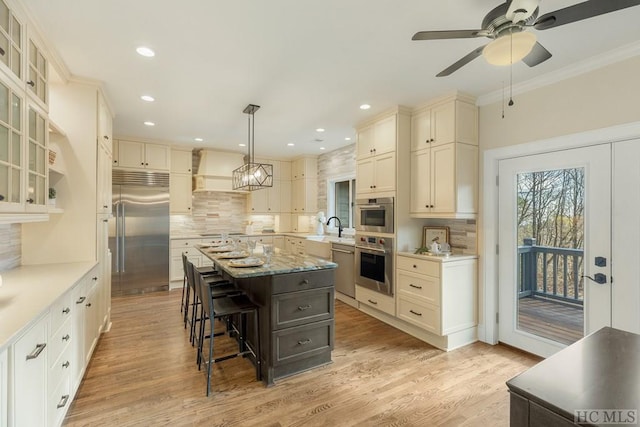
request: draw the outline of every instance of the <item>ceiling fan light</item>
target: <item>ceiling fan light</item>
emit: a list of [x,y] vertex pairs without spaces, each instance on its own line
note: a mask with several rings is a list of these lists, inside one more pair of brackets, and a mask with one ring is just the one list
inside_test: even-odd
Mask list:
[[523,31],[515,33],[503,35],[494,40],[484,47],[483,55],[489,64],[500,66],[506,66],[519,61],[526,57],[532,50],[537,40],[534,33]]

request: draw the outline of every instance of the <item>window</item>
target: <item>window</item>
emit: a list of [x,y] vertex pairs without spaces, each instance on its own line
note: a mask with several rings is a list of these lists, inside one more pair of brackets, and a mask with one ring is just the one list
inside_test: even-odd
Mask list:
[[327,181],[327,209],[328,207],[327,217],[336,216],[340,219],[343,228],[354,228],[354,213],[355,191],[355,178],[352,176],[331,179]]

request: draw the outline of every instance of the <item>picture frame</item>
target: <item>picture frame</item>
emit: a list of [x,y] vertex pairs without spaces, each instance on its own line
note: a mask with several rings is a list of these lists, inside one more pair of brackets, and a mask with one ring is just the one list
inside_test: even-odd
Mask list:
[[438,243],[450,243],[449,226],[423,226],[423,232],[422,247],[429,247],[431,244],[434,238],[438,237]]

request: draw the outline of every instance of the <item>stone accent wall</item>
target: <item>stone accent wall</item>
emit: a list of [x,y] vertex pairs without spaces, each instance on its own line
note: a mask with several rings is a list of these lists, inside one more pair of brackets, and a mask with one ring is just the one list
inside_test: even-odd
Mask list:
[[351,144],[328,153],[323,154],[318,157],[318,210],[327,213],[327,180],[336,177],[353,174],[355,178],[356,162],[356,148],[355,144]]
[[226,192],[193,192],[192,215],[171,215],[171,234],[176,235],[214,233],[218,233],[222,231],[231,232],[244,232],[248,221],[248,215],[245,214],[247,207],[247,198],[246,194]]
[[477,254],[477,226],[475,218],[467,220],[463,219],[426,219],[424,225],[427,226],[445,226],[449,227],[450,238],[450,242],[453,252],[467,254]]
[[11,224],[7,225],[0,225],[0,271],[7,270],[19,266],[21,263],[21,226],[18,224]]

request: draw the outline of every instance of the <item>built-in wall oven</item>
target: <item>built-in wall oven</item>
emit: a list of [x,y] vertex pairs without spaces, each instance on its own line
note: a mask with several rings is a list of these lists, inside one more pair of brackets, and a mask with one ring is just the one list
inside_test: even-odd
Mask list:
[[355,227],[357,232],[368,232],[385,233],[394,234],[394,197],[385,197],[387,198],[356,199],[356,216]]
[[394,291],[393,286],[393,238],[356,234],[355,238],[356,274],[356,284],[375,291],[388,295],[393,295]]

